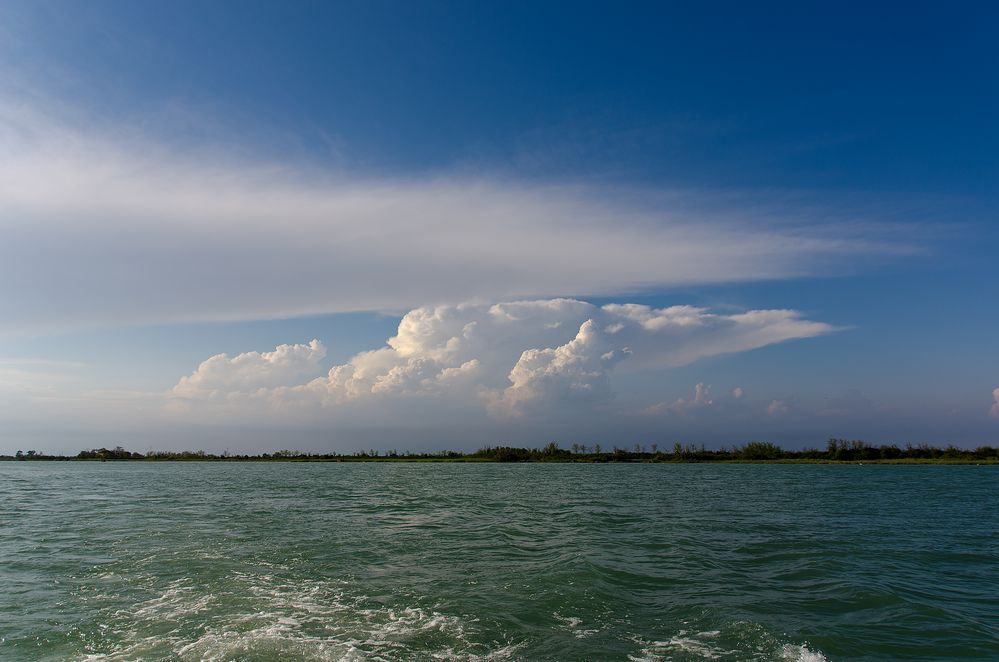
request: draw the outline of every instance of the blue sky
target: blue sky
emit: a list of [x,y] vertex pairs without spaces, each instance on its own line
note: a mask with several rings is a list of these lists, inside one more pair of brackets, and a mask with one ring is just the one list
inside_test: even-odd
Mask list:
[[[33,447],[55,452],[113,443],[146,448],[234,448],[475,447],[488,443],[687,441],[712,446],[765,438],[791,446],[821,445],[829,436],[969,445],[999,442],[999,352],[997,191],[999,10],[989,3],[925,4],[643,4],[441,3],[241,3],[8,2],[0,12],[0,303],[0,452]],[[407,312],[436,343],[409,341],[396,331]],[[520,300],[548,301],[543,309],[488,308]],[[592,307],[550,303],[561,296],[591,303]],[[498,310],[517,319],[514,325],[495,324]]]

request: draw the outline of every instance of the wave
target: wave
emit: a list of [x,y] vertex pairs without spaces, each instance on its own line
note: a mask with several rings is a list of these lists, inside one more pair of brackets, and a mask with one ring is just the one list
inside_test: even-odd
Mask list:
[[[198,660],[202,661],[291,659],[315,661],[410,660],[489,661],[531,659],[565,659],[549,647],[559,632],[567,632],[578,645],[561,651],[571,659],[584,659],[591,642],[615,640],[624,647],[618,659],[640,662],[703,660],[779,662],[825,662],[827,657],[805,644],[782,641],[760,625],[745,621],[719,624],[706,617],[702,622],[687,622],[670,637],[650,638],[628,632],[623,622],[610,619],[600,622],[584,616],[557,611],[551,614],[549,634],[497,639],[496,630],[473,615],[448,613],[439,605],[398,605],[398,596],[391,596],[392,605],[359,593],[356,583],[343,579],[304,579],[279,575],[234,572],[208,587],[184,578],[167,583],[158,595],[107,615],[105,626],[116,645],[103,653],[94,650],[77,658],[88,662],[130,660]],[[541,638],[550,640],[547,654],[537,654]],[[714,629],[695,628],[713,622]]]
[[187,579],[175,580],[157,597],[112,614],[107,625],[114,630],[119,643],[114,650],[104,653],[93,652],[78,658],[86,661],[149,660],[168,659],[214,661],[238,659],[367,660],[423,659],[484,661],[510,659],[524,644],[506,643],[491,646],[474,640],[474,618],[449,615],[433,608],[377,605],[367,596],[352,594],[350,582],[339,580],[300,580],[238,572],[209,591]]

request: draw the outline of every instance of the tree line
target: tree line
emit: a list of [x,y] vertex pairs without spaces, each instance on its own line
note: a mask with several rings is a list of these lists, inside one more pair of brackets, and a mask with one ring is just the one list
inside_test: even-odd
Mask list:
[[968,450],[951,445],[942,448],[928,445],[873,445],[860,440],[833,439],[828,440],[825,449],[812,448],[787,450],[771,442],[751,442],[744,445],[710,450],[704,447],[676,442],[671,448],[661,448],[656,442],[649,445],[636,444],[630,448],[611,447],[606,449],[600,444],[587,445],[575,443],[565,449],[553,442],[541,448],[505,446],[487,446],[471,453],[449,450],[426,452],[369,449],[346,453],[310,453],[288,449],[254,455],[228,453],[214,454],[203,451],[151,451],[144,453],[133,452],[120,447],[83,450],[74,456],[50,455],[33,450],[17,451],[15,455],[0,455],[0,460],[37,461],[99,460],[104,461],[405,461],[514,462],[757,462],[765,461],[838,462],[917,461],[999,462],[999,449],[987,445]]

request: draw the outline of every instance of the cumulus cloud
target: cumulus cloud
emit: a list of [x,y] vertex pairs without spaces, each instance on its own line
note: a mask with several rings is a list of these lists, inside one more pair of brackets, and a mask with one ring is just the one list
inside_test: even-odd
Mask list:
[[990,416],[999,419],[999,387],[993,390],[992,394],[995,401],[990,410]]
[[[680,366],[704,357],[746,350],[792,339],[818,336],[834,330],[830,325],[803,319],[798,312],[787,310],[761,310],[726,315],[691,306],[656,308],[634,304],[597,306],[573,299],[549,299],[492,304],[467,303],[416,308],[403,317],[396,333],[382,348],[360,353],[346,363],[333,366],[326,374],[304,382],[293,378],[316,370],[323,351],[317,340],[309,345],[284,345],[273,352],[211,357],[174,387],[173,397],[186,402],[251,401],[277,407],[307,404],[329,408],[413,398],[438,399],[475,406],[498,417],[516,417],[580,406],[593,408],[614,398],[610,378],[614,371]],[[699,383],[692,406],[705,406],[711,403],[709,388]]]
[[525,350],[507,377],[511,383],[491,403],[494,412],[520,415],[524,408],[567,400],[587,402],[600,402],[609,399],[611,391],[607,372],[620,360],[632,352],[628,347],[610,349],[608,340],[593,320],[588,318],[579,328],[577,335],[566,344],[553,348]]
[[[496,177],[348,177],[299,163],[276,163],[246,155],[233,160],[206,149],[181,149],[128,128],[46,114],[36,106],[0,101],[0,302],[0,328],[7,332],[57,330],[98,325],[271,318],[355,310],[400,310],[430,301],[488,300],[576,294],[605,295],[654,286],[791,277],[813,272],[834,261],[839,267],[852,255],[893,252],[898,248],[878,240],[869,225],[855,224],[831,234],[788,209],[781,220],[732,204],[722,210],[694,194],[575,185],[532,185]],[[682,325],[682,317],[638,319],[652,313],[625,307],[616,312],[621,323]],[[747,321],[766,333],[782,333],[773,320]],[[745,336],[750,347],[769,338]]]
[[307,344],[281,345],[271,352],[247,352],[231,357],[224,353],[213,356],[203,361],[192,375],[182,378],[172,390],[173,395],[183,398],[210,398],[281,386],[307,375],[315,373],[326,352],[325,347],[318,340],[314,339]]

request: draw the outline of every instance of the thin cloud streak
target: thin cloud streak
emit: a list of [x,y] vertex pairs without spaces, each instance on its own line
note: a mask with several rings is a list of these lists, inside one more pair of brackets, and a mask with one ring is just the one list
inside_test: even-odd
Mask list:
[[211,150],[180,150],[131,130],[61,120],[29,106],[0,102],[0,230],[5,234],[0,250],[0,326],[6,333],[53,332],[101,326],[274,318],[359,310],[403,310],[427,303],[568,295],[608,295],[676,285],[786,278],[822,271],[829,263],[863,255],[896,253],[907,248],[879,240],[873,227],[852,225],[839,237],[805,219],[795,226],[736,210],[697,213],[697,196],[567,185],[531,185],[503,178],[446,176],[411,178],[349,178],[304,165],[226,158]]

